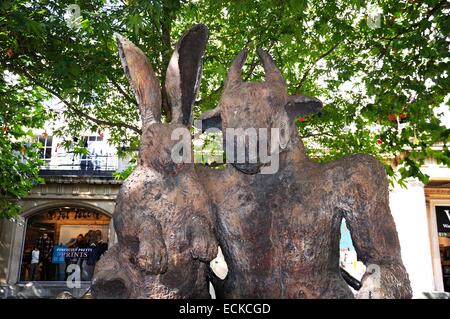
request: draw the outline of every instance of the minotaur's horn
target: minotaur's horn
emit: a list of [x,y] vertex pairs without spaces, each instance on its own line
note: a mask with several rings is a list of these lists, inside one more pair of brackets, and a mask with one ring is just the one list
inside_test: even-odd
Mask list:
[[272,81],[284,83],[284,79],[281,73],[277,67],[276,66],[272,58],[268,52],[262,49],[257,49],[257,53],[259,57],[262,62],[265,73],[265,77],[267,81]]
[[246,60],[248,54],[248,50],[244,49],[237,55],[232,64],[229,70],[226,82],[226,86],[228,86],[234,83],[238,83],[242,82],[242,68]]

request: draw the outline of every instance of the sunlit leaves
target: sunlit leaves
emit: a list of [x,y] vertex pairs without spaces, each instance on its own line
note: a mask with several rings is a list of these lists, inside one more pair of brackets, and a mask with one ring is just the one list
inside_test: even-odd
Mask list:
[[42,164],[37,151],[39,146],[34,140],[32,128],[41,128],[49,117],[42,103],[50,97],[42,89],[32,88],[27,81],[20,77],[11,79],[11,75],[2,72],[0,79],[0,197],[0,218],[14,216],[19,210],[17,200],[27,195],[33,186],[43,181],[38,175],[39,168]]

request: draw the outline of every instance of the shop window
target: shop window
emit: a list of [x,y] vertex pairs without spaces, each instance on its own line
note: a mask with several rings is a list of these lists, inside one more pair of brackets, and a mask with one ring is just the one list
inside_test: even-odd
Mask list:
[[101,135],[89,136],[85,136],[84,139],[87,144],[87,146],[89,146],[94,142],[98,142],[103,141],[103,134]]
[[436,217],[438,236],[439,248],[443,279],[444,291],[450,292],[450,206],[436,206]]
[[90,281],[94,271],[96,263],[108,248],[110,217],[99,212],[82,208],[63,207],[42,212],[32,216],[27,221],[26,234],[22,258],[20,281],[65,281],[70,273],[66,272],[68,265],[76,265],[80,275],[79,281]]

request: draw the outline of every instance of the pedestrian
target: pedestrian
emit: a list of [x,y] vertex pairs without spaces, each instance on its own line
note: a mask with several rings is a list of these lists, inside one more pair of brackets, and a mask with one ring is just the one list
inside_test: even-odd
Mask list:
[[36,278],[35,279],[36,274],[36,270],[39,266],[39,256],[40,252],[36,246],[35,245],[32,251],[31,261],[30,272],[30,281],[34,281]]
[[37,239],[36,244],[37,247],[40,252],[39,256],[40,260],[41,263],[42,261],[42,273],[41,280],[51,280],[51,261],[53,245],[53,240],[49,237],[47,233],[43,233],[43,235]]

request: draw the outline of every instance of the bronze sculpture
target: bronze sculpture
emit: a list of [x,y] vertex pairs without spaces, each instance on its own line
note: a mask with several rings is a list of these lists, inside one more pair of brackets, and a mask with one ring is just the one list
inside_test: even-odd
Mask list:
[[[217,295],[227,298],[354,298],[352,293],[340,274],[339,259],[339,231],[341,222],[344,217],[350,228],[359,259],[368,264],[378,265],[380,283],[374,283],[369,272],[363,277],[362,287],[357,296],[361,298],[411,298],[411,292],[408,276],[400,258],[400,247],[393,219],[388,206],[388,184],[384,167],[370,155],[353,155],[325,164],[318,164],[309,159],[294,124],[295,117],[319,112],[323,104],[319,100],[302,95],[288,96],[285,82],[280,72],[267,52],[259,48],[258,53],[265,69],[265,82],[244,82],[241,77],[241,70],[247,55],[247,49],[238,54],[229,71],[219,106],[201,116],[204,128],[219,125],[224,132],[229,128],[280,128],[279,170],[273,174],[257,174],[266,165],[258,159],[256,163],[249,162],[229,164],[224,170],[213,170],[206,168],[196,167],[213,202],[218,237],[229,269],[228,275],[223,282],[214,279]],[[236,142],[227,140],[230,146]],[[250,149],[247,142],[245,150]]]
[[[241,77],[241,70],[247,55],[247,49],[238,54],[229,71],[219,107],[200,116],[204,127],[220,126],[224,133],[227,129],[278,128],[280,135],[276,143],[271,139],[268,152],[279,157],[279,168],[271,174],[258,174],[269,165],[259,157],[232,164],[221,170],[185,163],[175,164],[170,156],[174,146],[171,134],[175,129],[191,126],[192,108],[201,74],[201,60],[206,43],[206,27],[197,25],[187,32],[177,45],[167,73],[166,89],[174,118],[170,124],[160,124],[161,97],[157,80],[144,54],[127,40],[118,36],[118,44],[125,70],[138,99],[143,124],[138,166],[123,185],[118,197],[114,220],[119,242],[98,263],[93,282],[93,293],[99,298],[208,298],[205,262],[211,261],[217,252],[217,242],[212,227],[212,223],[230,271],[224,281],[212,278],[218,297],[233,298],[352,298],[353,294],[343,279],[339,266],[339,227],[343,218],[347,220],[360,261],[377,265],[380,270],[379,282],[374,282],[374,276],[368,273],[363,277],[359,298],[411,298],[408,276],[401,261],[399,244],[393,219],[389,211],[387,179],[383,166],[370,155],[355,155],[325,164],[318,164],[309,159],[294,124],[296,116],[318,113],[323,104],[317,99],[302,95],[288,96],[285,81],[269,54],[263,50],[257,50],[266,75],[264,82],[244,82]],[[225,141],[234,148],[235,139]],[[245,152],[249,151],[250,145],[246,139]]]
[[94,275],[92,289],[96,298],[208,298],[208,283],[206,279],[206,266],[217,254],[218,245],[213,232],[210,204],[207,195],[199,181],[192,163],[174,163],[171,158],[172,149],[176,142],[171,139],[171,132],[178,128],[187,128],[191,125],[192,109],[201,76],[202,60],[207,38],[207,28],[200,24],[190,29],[178,42],[168,69],[166,79],[166,89],[172,113],[172,120],[170,124],[162,124],[160,119],[161,99],[159,83],[144,53],[127,39],[117,36],[117,41],[124,69],[133,88],[138,102],[142,120],[141,144],[136,168],[123,184],[118,195],[114,219],[114,223],[119,242],[99,261]]

